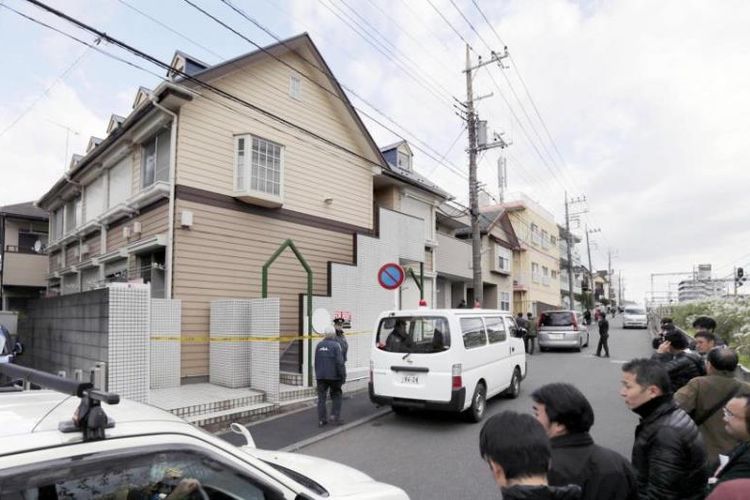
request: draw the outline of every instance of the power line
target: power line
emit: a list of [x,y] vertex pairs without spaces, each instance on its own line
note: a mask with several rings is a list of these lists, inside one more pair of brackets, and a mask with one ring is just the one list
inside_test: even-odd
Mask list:
[[226,58],[207,47],[192,39],[161,21],[137,8],[125,0],[116,0],[120,3],[130,9],[145,17],[153,22],[185,40],[211,54],[219,60],[224,60]]
[[450,0],[450,2],[455,9],[469,26],[471,30],[475,33],[480,40],[491,53],[493,50],[491,47],[482,36],[470,21],[464,14],[462,10],[458,7],[454,0]]
[[434,4],[431,0],[427,0],[427,1],[433,9],[451,29],[469,48],[470,50],[474,51],[473,47],[469,43],[453,25]]

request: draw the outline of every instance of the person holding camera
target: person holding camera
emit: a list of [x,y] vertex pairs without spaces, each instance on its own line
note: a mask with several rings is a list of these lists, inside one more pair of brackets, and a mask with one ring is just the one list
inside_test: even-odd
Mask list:
[[652,359],[659,361],[667,371],[672,385],[672,391],[675,392],[685,385],[692,379],[696,377],[705,375],[705,370],[702,358],[695,353],[687,350],[688,346],[688,342],[683,334],[673,329],[664,334],[664,340],[657,346],[657,352],[652,357]]

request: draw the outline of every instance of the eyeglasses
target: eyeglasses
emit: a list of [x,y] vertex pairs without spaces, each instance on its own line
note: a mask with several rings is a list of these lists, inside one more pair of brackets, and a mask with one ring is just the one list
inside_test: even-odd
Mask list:
[[734,418],[738,416],[736,415],[730,411],[727,407],[725,407],[722,409],[724,418]]

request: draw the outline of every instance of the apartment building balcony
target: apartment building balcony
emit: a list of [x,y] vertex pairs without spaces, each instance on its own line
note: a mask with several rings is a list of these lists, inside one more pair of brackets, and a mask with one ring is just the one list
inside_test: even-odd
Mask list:
[[450,275],[458,278],[471,279],[474,275],[471,267],[472,253],[472,249],[471,244],[453,237],[439,233],[437,235],[437,247],[435,251],[436,258],[435,263],[435,271],[440,274]]
[[13,251],[10,250],[11,246],[7,246],[4,254],[5,258],[3,265],[3,286],[19,286],[42,287],[46,286],[47,282],[48,256],[42,254]]

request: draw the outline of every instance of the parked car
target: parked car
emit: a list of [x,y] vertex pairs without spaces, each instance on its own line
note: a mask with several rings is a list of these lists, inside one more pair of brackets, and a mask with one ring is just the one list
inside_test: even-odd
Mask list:
[[625,329],[633,327],[638,328],[642,328],[644,329],[648,327],[648,318],[646,310],[642,307],[638,306],[626,306],[623,315],[623,328]]
[[[11,500],[31,499],[190,498],[232,500],[248,499],[287,500],[357,499],[408,500],[407,494],[397,487],[379,482],[351,467],[315,457],[256,449],[247,428],[232,427],[245,435],[248,445],[237,447],[206,432],[163,410],[131,401],[120,401],[118,396],[93,390],[91,384],[74,382],[45,374],[41,381],[32,376],[31,381],[57,388],[66,384],[66,391],[35,390],[0,394],[0,498]],[[13,378],[26,377],[25,369],[6,364],[0,366],[0,373]]]
[[537,342],[541,351],[545,351],[551,348],[572,348],[580,352],[582,348],[589,345],[589,331],[583,320],[583,316],[577,312],[572,310],[553,310],[543,312],[539,315],[537,328],[538,332]]
[[505,311],[477,309],[419,309],[385,312],[378,318],[371,350],[369,392],[371,401],[380,405],[390,405],[396,413],[403,414],[414,408],[461,412],[471,421],[480,421],[485,413],[487,399],[500,394],[513,398],[519,396],[521,380],[526,376],[526,358],[522,339],[518,338],[518,328],[511,314]]

